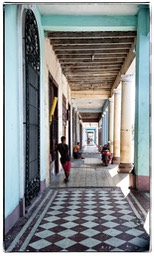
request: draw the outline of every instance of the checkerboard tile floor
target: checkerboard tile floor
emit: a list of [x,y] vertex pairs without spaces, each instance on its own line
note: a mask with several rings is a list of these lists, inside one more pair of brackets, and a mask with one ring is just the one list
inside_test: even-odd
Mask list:
[[[128,252],[145,251],[149,251],[149,236],[144,230],[142,221],[137,218],[120,188],[91,188],[67,188],[67,190],[62,188],[63,189],[56,190],[55,197],[40,217],[40,221],[34,225],[33,229],[24,240],[22,245],[18,251],[37,252],[115,252],[119,252],[123,251]],[[12,251],[16,251],[15,247]]]

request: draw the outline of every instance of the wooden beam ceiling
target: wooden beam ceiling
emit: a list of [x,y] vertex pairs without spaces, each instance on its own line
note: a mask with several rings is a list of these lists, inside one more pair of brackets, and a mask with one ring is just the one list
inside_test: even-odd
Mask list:
[[125,32],[119,31],[108,31],[104,32],[49,32],[47,35],[58,59],[59,59],[63,72],[67,79],[71,87],[71,90],[81,90],[88,89],[95,88],[94,84],[97,84],[96,89],[100,89],[105,88],[103,83],[107,83],[107,87],[111,89],[128,54],[134,41],[136,35],[136,31],[129,31]]
[[[47,37],[48,37],[62,68],[62,70],[70,86],[72,98],[91,98],[106,99],[112,95],[113,89],[117,87],[120,81],[121,74],[124,74],[127,70],[132,61],[135,56],[133,50],[135,46],[136,31],[111,31],[101,32],[48,32]],[[85,118],[82,113],[82,118],[87,119],[87,115]],[[95,118],[98,119],[98,116]]]

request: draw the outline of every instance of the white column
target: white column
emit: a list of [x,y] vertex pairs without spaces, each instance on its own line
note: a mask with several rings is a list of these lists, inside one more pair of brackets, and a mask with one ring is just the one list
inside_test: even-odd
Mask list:
[[77,130],[77,142],[80,142],[80,127],[79,118],[79,114],[77,110],[76,113],[76,120],[77,128],[76,126]]
[[115,89],[114,92],[114,130],[113,147],[113,163],[115,163],[119,164],[120,162],[120,130],[121,114],[121,89]]
[[114,128],[113,130],[114,126],[114,100],[113,95],[110,99],[109,97],[109,135],[110,147],[110,151],[113,157],[113,136]]
[[106,110],[106,143],[108,143],[109,139],[109,119],[108,106],[107,106],[105,110]]
[[105,142],[105,113],[104,111],[102,117],[104,118],[102,119],[103,123],[102,128],[103,126],[103,131],[102,129],[103,133],[102,132],[103,141],[102,146],[104,146]]
[[128,172],[131,170],[132,166],[132,160],[133,162],[132,155],[132,109],[131,103],[132,93],[131,87],[133,75],[123,75],[121,76],[122,84],[122,89],[121,110],[121,135],[120,139],[121,143],[120,150],[120,160],[119,171],[122,172]]

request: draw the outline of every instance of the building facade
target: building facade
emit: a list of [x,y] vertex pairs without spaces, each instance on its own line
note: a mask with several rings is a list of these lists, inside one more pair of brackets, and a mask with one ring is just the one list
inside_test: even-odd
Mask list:
[[[105,102],[100,114],[99,125],[93,129],[86,127],[84,125],[77,107],[73,102],[71,92],[71,88],[63,71],[60,63],[47,36],[46,31],[49,20],[47,16],[42,15],[37,5],[11,4],[4,4],[4,25],[5,35],[4,40],[5,72],[4,76],[5,88],[5,159],[5,175],[4,179],[5,209],[5,233],[9,230],[21,216],[23,216],[33,203],[39,196],[49,185],[53,176],[60,171],[61,167],[58,154],[56,151],[56,143],[60,142],[61,135],[65,135],[71,152],[74,144],[79,140],[83,147],[85,143],[86,132],[89,132],[98,146],[101,146],[110,140],[113,157],[116,163],[120,164],[119,169],[127,169],[131,161],[128,156],[130,152],[130,124],[128,106],[130,100],[126,98],[129,93],[129,88],[124,88],[130,86],[131,80],[129,76],[122,77],[120,92],[115,88]],[[150,190],[150,69],[150,35],[149,6],[142,6],[135,17],[137,34],[136,53],[136,79],[135,84],[136,88],[135,125],[135,150],[134,159],[136,174],[136,188],[140,190]],[[56,23],[52,26],[57,26],[59,21],[59,26],[63,27],[62,21],[53,18],[51,22]],[[75,21],[69,27],[75,27]],[[50,116],[50,112],[54,106],[54,111]],[[57,99],[55,106],[52,105],[55,99]],[[125,149],[126,137],[128,145]],[[126,123],[125,117],[129,117]],[[84,22],[89,22],[86,18]]]

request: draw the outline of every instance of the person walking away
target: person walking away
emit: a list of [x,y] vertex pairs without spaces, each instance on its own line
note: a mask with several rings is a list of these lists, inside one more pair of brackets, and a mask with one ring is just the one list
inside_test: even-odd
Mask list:
[[82,150],[80,150],[80,144],[78,141],[77,144],[74,146],[73,151],[73,157],[76,159],[80,158],[84,159],[84,157],[82,157]]
[[61,138],[61,144],[60,142],[57,146],[57,149],[61,156],[60,161],[62,165],[65,175],[65,178],[64,180],[66,183],[70,180],[68,179],[70,174],[71,163],[69,153],[68,145],[66,143],[66,138],[67,137],[63,136]]

